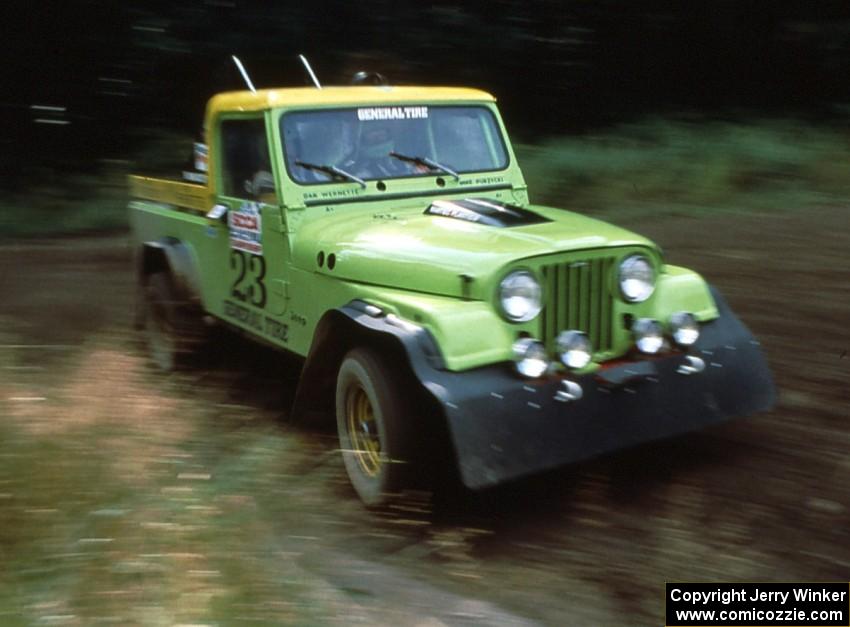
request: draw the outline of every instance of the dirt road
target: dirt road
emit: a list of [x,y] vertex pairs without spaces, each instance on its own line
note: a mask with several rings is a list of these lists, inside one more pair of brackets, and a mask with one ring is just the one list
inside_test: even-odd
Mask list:
[[290,426],[283,418],[296,372],[287,360],[234,347],[206,369],[166,378],[149,369],[130,329],[132,292],[129,252],[122,237],[35,242],[0,246],[0,542],[0,623],[135,624],[203,623],[457,625],[663,624],[664,581],[847,581],[850,576],[850,309],[848,210],[840,208],[766,215],[669,216],[649,224],[620,222],[657,240],[671,263],[696,268],[721,290],[764,345],[780,390],[780,404],[774,411],[675,440],[647,446],[440,506],[417,500],[380,517],[363,511],[347,485],[331,437]]

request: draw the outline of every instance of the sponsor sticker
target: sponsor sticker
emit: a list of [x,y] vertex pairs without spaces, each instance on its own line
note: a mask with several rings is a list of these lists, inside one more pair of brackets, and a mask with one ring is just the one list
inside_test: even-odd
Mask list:
[[194,145],[194,168],[200,172],[208,172],[208,147],[205,143],[195,142]]
[[263,255],[261,232],[261,216],[259,203],[254,202],[245,202],[239,208],[228,213],[229,242],[231,248],[257,255]]

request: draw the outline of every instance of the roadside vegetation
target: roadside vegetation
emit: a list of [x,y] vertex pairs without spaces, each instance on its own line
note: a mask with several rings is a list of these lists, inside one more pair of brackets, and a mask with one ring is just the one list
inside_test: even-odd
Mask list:
[[558,206],[602,216],[611,216],[623,212],[667,212],[765,210],[808,208],[818,205],[845,202],[850,195],[850,137],[845,126],[820,126],[793,120],[763,120],[746,122],[702,121],[695,122],[655,118],[583,136],[555,138],[538,145],[517,145],[518,158],[524,170],[533,202]]
[[[821,125],[795,120],[715,121],[653,118],[600,132],[550,139],[535,145],[519,144],[515,146],[529,185],[532,201],[609,218],[623,214],[795,209],[845,202],[850,196],[850,134],[846,124]],[[176,133],[149,133],[144,148],[122,160],[102,160],[95,173],[64,176],[48,172],[38,173],[17,192],[0,191],[0,238],[33,237],[122,230],[126,228],[126,175],[136,172],[179,174],[191,149],[191,139]]]
[[119,232],[128,229],[126,208],[129,200],[127,192],[127,176],[134,173],[179,176],[192,150],[192,139],[176,132],[140,131],[146,138],[138,144],[142,147],[123,159],[101,159],[92,164],[87,173],[59,173],[46,168],[33,172],[13,190],[0,188],[0,239],[72,235],[105,232]]

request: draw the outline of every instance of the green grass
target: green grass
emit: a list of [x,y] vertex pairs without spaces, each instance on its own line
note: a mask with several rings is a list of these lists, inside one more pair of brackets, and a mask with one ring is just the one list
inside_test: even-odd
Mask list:
[[127,230],[127,175],[137,173],[179,177],[192,147],[192,138],[175,133],[145,130],[139,149],[122,159],[100,160],[90,174],[60,174],[45,168],[32,173],[23,184],[26,190],[16,192],[0,191],[0,239],[69,235]]
[[[28,625],[44,622],[147,624],[199,623],[227,625],[244,623],[279,624],[283,617],[292,624],[318,624],[338,609],[315,602],[315,581],[306,580],[301,570],[281,557],[277,544],[279,504],[272,499],[286,446],[277,425],[270,423],[249,431],[189,420],[185,434],[167,443],[136,425],[125,425],[97,412],[98,422],[52,433],[32,433],[0,422],[0,561],[0,625]],[[140,465],[136,476],[115,469],[125,462]],[[200,472],[199,480],[178,478]]]
[[[192,411],[184,411],[196,385],[194,375],[168,377],[152,371],[130,342],[121,348],[98,342],[69,356],[67,365],[31,371],[25,368],[24,356],[6,347],[0,355],[0,443],[0,625],[67,624],[322,624],[322,618],[339,612],[334,600],[316,594],[322,584],[281,553],[301,546],[282,537],[288,519],[303,526],[304,513],[314,510],[281,493],[299,460],[315,458],[315,444],[301,443],[281,426],[278,410],[228,404],[229,395],[212,385],[210,402]],[[220,387],[226,390],[230,374],[223,373]],[[5,342],[21,341],[16,337],[0,333]]]
[[843,129],[815,126],[792,120],[740,122],[689,122],[666,119],[650,119],[643,122],[617,127],[602,133],[552,139],[537,146],[517,145],[518,158],[526,176],[532,202],[554,205],[602,216],[638,211],[784,210],[845,201],[850,195],[850,152]]
[[126,208],[128,201],[126,181],[126,167],[107,168],[99,175],[67,175],[60,178],[45,176],[46,183],[32,186],[32,191],[24,193],[0,193],[0,238],[5,239],[11,238],[53,236],[122,230],[127,228]]

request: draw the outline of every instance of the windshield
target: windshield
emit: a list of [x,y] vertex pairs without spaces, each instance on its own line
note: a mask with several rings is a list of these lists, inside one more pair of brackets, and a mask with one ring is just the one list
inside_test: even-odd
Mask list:
[[499,128],[491,111],[481,106],[418,106],[405,105],[290,112],[281,117],[281,127],[286,163],[289,174],[298,183],[305,184],[398,178],[417,176],[500,170],[507,166],[508,158]]

